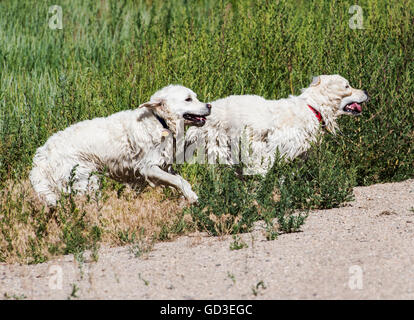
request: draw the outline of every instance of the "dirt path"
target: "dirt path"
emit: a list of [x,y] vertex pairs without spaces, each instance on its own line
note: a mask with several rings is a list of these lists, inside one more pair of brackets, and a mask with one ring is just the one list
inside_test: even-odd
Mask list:
[[294,299],[414,299],[414,212],[410,209],[414,207],[414,179],[403,182],[355,188],[356,200],[346,207],[312,212],[299,233],[282,235],[276,241],[265,241],[261,229],[241,237],[249,247],[238,250],[229,250],[230,244],[234,241],[231,237],[220,239],[198,235],[182,237],[173,242],[156,244],[146,257],[136,258],[129,247],[100,249],[98,262],[87,261],[80,264],[70,255],[50,262],[33,266],[0,265],[0,298],[55,299],[79,298],[106,299]]

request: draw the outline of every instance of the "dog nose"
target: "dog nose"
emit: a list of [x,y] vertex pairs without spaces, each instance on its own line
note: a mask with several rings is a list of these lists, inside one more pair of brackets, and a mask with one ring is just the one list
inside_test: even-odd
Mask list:
[[370,98],[366,90],[363,90],[364,93],[367,97],[367,102]]
[[212,105],[208,103],[207,102],[206,107],[211,110],[212,106]]

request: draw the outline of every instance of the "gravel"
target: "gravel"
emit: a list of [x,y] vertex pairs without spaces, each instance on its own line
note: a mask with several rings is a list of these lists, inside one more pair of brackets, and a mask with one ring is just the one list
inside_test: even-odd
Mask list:
[[10,265],[0,264],[0,298],[19,299],[224,299],[414,299],[414,210],[414,179],[401,182],[354,188],[355,201],[336,209],[312,211],[300,232],[280,235],[275,241],[267,241],[259,225],[252,233],[239,235],[249,247],[238,250],[230,250],[230,244],[234,241],[231,236],[216,238],[200,233],[178,238],[174,241],[155,244],[152,251],[137,258],[130,247],[110,248],[100,248],[97,262],[87,253],[83,262],[77,261],[72,254],[46,263],[34,265]]

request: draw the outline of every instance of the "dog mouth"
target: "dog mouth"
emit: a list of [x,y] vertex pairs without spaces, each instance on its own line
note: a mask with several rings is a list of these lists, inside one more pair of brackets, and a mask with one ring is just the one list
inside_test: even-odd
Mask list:
[[205,124],[206,120],[206,115],[200,115],[188,113],[185,113],[183,116],[184,119],[190,122],[194,125],[198,126],[202,126]]
[[350,103],[344,106],[343,111],[351,114],[352,115],[360,115],[362,112],[362,107],[359,103],[355,102],[350,102]]

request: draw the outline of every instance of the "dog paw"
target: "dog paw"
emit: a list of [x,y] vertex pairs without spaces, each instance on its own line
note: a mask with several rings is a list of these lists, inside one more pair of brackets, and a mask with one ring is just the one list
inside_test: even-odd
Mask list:
[[189,194],[188,194],[186,198],[187,198],[190,204],[196,204],[198,201],[198,196],[193,192]]

